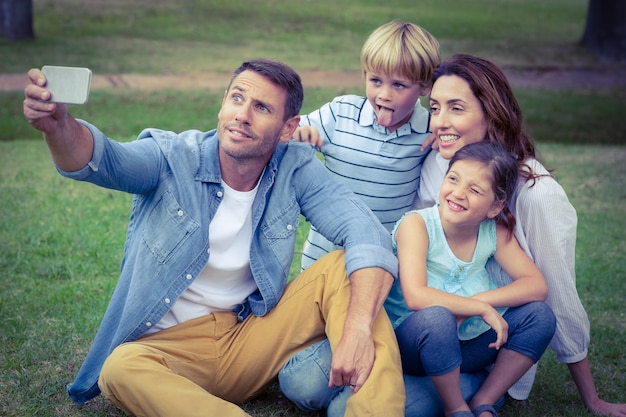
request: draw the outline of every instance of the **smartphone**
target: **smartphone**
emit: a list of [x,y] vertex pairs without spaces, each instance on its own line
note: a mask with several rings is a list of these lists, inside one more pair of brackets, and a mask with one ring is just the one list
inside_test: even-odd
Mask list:
[[47,81],[46,88],[50,91],[51,95],[50,101],[58,103],[73,104],[86,104],[89,94],[91,77],[92,71],[87,68],[76,67],[54,66],[47,65],[42,67],[42,71],[46,77]]

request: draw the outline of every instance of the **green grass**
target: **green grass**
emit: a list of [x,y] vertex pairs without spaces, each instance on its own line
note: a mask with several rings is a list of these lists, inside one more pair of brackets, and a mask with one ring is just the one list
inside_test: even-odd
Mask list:
[[86,66],[98,73],[182,73],[210,71],[230,71],[243,60],[260,56],[283,60],[298,69],[358,69],[360,47],[367,36],[376,26],[393,19],[404,19],[422,25],[441,41],[443,56],[456,52],[474,53],[490,58],[503,65],[560,67],[573,65],[596,66],[597,62],[577,44],[582,36],[588,0],[472,0],[423,0],[417,3],[410,0],[391,0],[384,2],[369,0],[266,1],[256,0],[229,2],[218,0],[184,0],[175,2],[164,0],[107,1],[99,0],[34,0],[34,28],[38,37],[36,41],[16,44],[0,41],[0,72],[22,73],[29,67],[40,67],[44,64]]
[[[37,141],[20,140],[12,142],[0,142],[0,192],[3,197],[4,214],[0,222],[0,355],[0,414],[8,416],[106,416],[117,415],[101,398],[79,411],[64,394],[64,387],[74,376],[96,330],[116,280],[130,205],[130,196],[61,178],[51,165],[45,145]],[[608,399],[624,401],[626,359],[622,353],[626,338],[624,303],[626,299],[626,264],[623,255],[626,249],[622,234],[626,227],[623,210],[626,199],[626,147],[547,145],[539,147],[547,164],[555,169],[579,214],[579,234],[577,263],[579,292],[592,322],[592,345],[590,356],[600,392]],[[541,362],[539,377],[528,405],[506,405],[502,416],[541,415],[586,416],[565,366],[558,364],[550,351]],[[264,397],[245,406],[256,416],[301,415],[283,400],[274,386]]]
[[[580,67],[597,68],[605,64],[596,62],[577,44],[583,29],[587,0],[490,0],[358,1],[249,1],[194,0],[172,1],[34,0],[37,41],[15,44],[0,40],[0,72],[18,73],[47,64],[88,66],[96,73],[182,74],[209,71],[230,71],[245,59],[262,56],[284,60],[299,70],[320,69],[357,69],[360,46],[371,30],[394,17],[419,22],[441,40],[443,56],[456,52],[475,53],[507,66]],[[9,417],[38,416],[123,416],[100,397],[79,410],[66,396],[64,386],[72,380],[92,340],[117,279],[130,206],[130,196],[61,178],[55,171],[40,134],[28,126],[21,113],[22,93],[0,93],[0,195],[4,211],[0,219],[0,415]],[[606,400],[626,402],[625,326],[626,271],[624,234],[626,198],[626,122],[623,116],[624,88],[610,91],[545,91],[529,89],[517,91],[529,128],[538,141],[540,151],[565,188],[579,215],[577,262],[578,290],[592,322],[592,343],[589,355],[599,392]],[[148,92],[92,91],[88,105],[72,107],[71,112],[102,127],[110,136],[131,141],[143,127],[153,126],[176,131],[190,128],[213,129],[221,97],[219,93],[164,91]],[[506,405],[501,416],[587,416],[566,368],[549,351],[541,362],[536,384],[528,402]],[[249,413],[261,417],[318,415],[297,412],[273,386],[263,397],[244,406]],[[345,90],[307,90],[304,111],[309,111]],[[305,225],[299,232],[300,243],[305,237]],[[296,259],[291,275],[298,269]]]

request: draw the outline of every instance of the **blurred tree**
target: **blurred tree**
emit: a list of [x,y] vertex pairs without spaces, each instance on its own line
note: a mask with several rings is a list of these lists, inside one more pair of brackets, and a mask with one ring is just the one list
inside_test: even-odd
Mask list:
[[585,30],[581,41],[583,45],[595,55],[602,59],[612,61],[621,61],[626,62],[626,1],[622,0],[589,0]]
[[33,15],[32,0],[0,0],[0,28],[1,32],[9,41],[13,42],[22,40],[33,39],[35,38],[33,27]]

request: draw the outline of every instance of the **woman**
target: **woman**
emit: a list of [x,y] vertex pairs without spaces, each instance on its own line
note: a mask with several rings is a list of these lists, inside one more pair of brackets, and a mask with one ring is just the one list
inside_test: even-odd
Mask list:
[[[431,127],[439,147],[439,153],[432,152],[424,163],[420,188],[420,206],[434,202],[450,158],[464,145],[482,140],[498,143],[518,158],[519,180],[516,194],[509,205],[517,220],[515,234],[522,247],[533,259],[544,275],[549,289],[548,302],[557,317],[557,330],[550,346],[555,352],[559,361],[567,364],[585,405],[589,410],[600,415],[626,416],[626,404],[615,404],[604,401],[598,396],[587,357],[590,334],[589,320],[576,290],[575,263],[575,251],[577,216],[563,189],[536,158],[536,150],[533,140],[524,129],[521,109],[505,76],[500,69],[491,62],[473,56],[460,54],[452,57],[438,67],[433,76],[434,82],[430,101],[432,117]],[[527,399],[534,379],[535,368],[508,392],[514,399]],[[508,282],[507,274],[493,261],[488,267],[492,279]]]

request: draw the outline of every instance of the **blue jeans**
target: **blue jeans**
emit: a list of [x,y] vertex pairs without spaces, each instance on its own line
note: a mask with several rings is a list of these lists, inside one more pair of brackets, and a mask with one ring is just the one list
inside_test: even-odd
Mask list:
[[[348,387],[328,387],[332,355],[329,342],[325,340],[313,345],[292,356],[283,367],[278,375],[279,385],[285,396],[295,403],[301,410],[312,411],[326,409],[328,417],[343,417],[347,400],[352,392]],[[555,329],[555,319],[553,313],[545,303],[531,303],[519,308],[511,308],[503,315],[508,322],[510,333],[518,333],[520,328],[529,328],[536,331],[541,337],[531,336],[534,340],[526,341],[509,340],[507,348],[523,353],[537,361],[547,346]],[[436,417],[443,416],[443,404],[429,377],[409,375],[410,370],[405,368],[404,380],[406,393],[405,417]],[[476,359],[476,365],[466,367],[462,365],[461,381],[461,391],[465,400],[469,401],[485,380],[488,374],[485,368],[494,363],[497,352],[485,355],[485,349],[480,344],[487,346],[488,342],[495,339],[495,333],[491,330],[480,336],[489,340],[475,343],[460,342],[464,345],[461,363],[465,362],[469,365]],[[433,326],[436,330],[446,315],[443,308],[436,308],[421,315],[433,321]],[[440,348],[434,357],[441,357],[442,362],[449,362],[448,353],[442,355]],[[496,409],[501,408],[504,403],[504,396],[495,405]],[[527,325],[534,323],[537,318],[542,325]],[[538,344],[534,347],[527,347],[528,344]],[[483,336],[490,332],[491,336]],[[456,345],[460,346],[458,339]]]
[[[440,306],[434,306],[413,313],[396,328],[396,335],[401,355],[404,372],[416,376],[435,376],[445,374],[459,367],[462,373],[478,372],[492,365],[496,360],[498,351],[487,346],[496,339],[496,333],[491,329],[470,340],[458,341],[456,317],[447,309]],[[531,302],[521,306],[509,308],[503,315],[508,324],[508,340],[502,347],[530,357],[535,363],[539,360],[552,338],[556,327],[556,319],[549,306],[542,302]]]
[[[326,410],[327,417],[343,417],[347,401],[351,394],[351,390],[344,386],[328,388],[329,376],[332,358],[332,354],[329,342],[325,339],[303,350],[291,357],[281,370],[278,377],[280,387],[285,396],[296,404],[302,410],[309,411]],[[418,377],[404,374],[404,379],[406,394],[405,417],[436,417],[443,416],[443,405],[437,392],[429,377]],[[466,401],[470,399],[482,384],[487,376],[487,372],[483,371],[470,374],[461,374],[461,390]],[[498,404],[498,408],[503,405],[503,400]]]

